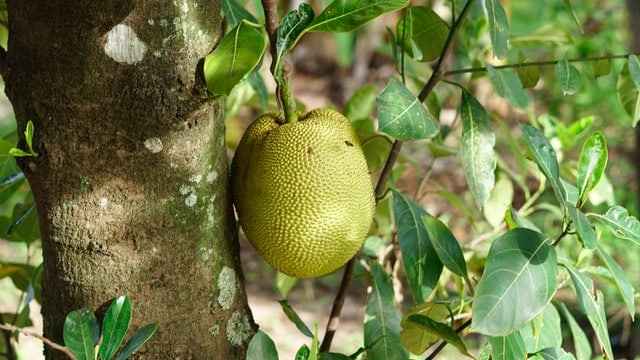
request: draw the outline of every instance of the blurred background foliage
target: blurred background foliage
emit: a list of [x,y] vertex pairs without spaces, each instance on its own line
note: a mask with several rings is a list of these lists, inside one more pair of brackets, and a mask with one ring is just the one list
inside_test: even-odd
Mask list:
[[[519,123],[531,122],[541,127],[560,156],[562,177],[575,180],[575,167],[583,141],[596,129],[607,134],[609,157],[607,176],[589,196],[588,210],[602,214],[613,204],[621,205],[639,217],[639,162],[640,144],[636,144],[630,117],[619,101],[617,85],[624,61],[575,63],[583,78],[577,95],[565,96],[555,77],[554,66],[541,67],[526,75],[535,80],[537,70],[541,79],[530,86],[530,105],[524,110],[515,108],[495,92],[486,76],[463,74],[451,79],[466,84],[490,114],[497,141],[498,163],[496,188],[490,197],[491,205],[484,213],[476,208],[457,156],[461,127],[458,111],[460,97],[458,88],[441,84],[428,102],[430,111],[438,117],[443,129],[437,140],[407,143],[391,178],[395,188],[411,195],[431,214],[445,220],[463,246],[470,271],[479,273],[492,240],[503,230],[502,218],[510,206],[519,210],[541,185],[541,179],[517,137]],[[293,88],[301,107],[308,109],[332,105],[350,118],[362,139],[372,177],[376,178],[390,149],[391,139],[374,132],[375,98],[390,77],[395,76],[399,59],[391,43],[390,31],[396,32],[399,14],[390,14],[352,33],[338,34],[313,33],[307,35],[290,56],[293,67]],[[504,63],[585,57],[627,53],[631,42],[627,9],[623,0],[596,0],[574,1],[572,10],[563,0],[535,1],[502,0],[511,22],[511,48]],[[37,216],[29,186],[10,155],[0,157],[0,322],[41,328],[39,288],[42,254]],[[242,238],[242,259],[251,306],[257,321],[275,340],[282,358],[290,358],[305,340],[286,319],[276,301],[285,295],[307,323],[323,326],[341,277],[339,273],[313,280],[297,281],[270,269]],[[274,86],[268,72],[268,61],[264,61],[259,77],[252,76],[236,86],[226,101],[227,145],[230,157],[246,126],[263,111],[275,111]],[[603,274],[597,264],[589,268],[605,295],[612,341],[619,355],[632,358],[640,352],[640,322],[631,320],[611,278]],[[488,27],[480,2],[475,3],[460,33],[448,69],[482,66],[486,63],[500,64],[492,56]],[[361,346],[363,313],[366,297],[365,269],[358,265],[354,285],[350,289],[335,348],[348,353]],[[371,255],[385,254],[394,264],[400,256],[390,242],[395,235],[389,198],[379,203],[375,224],[362,252]],[[640,285],[640,249],[616,238],[599,226],[601,244],[614,256],[636,288]],[[542,229],[558,227],[560,216],[549,189],[526,211],[527,220]],[[0,153],[5,153],[17,143],[15,121],[8,100],[3,95],[0,110]],[[406,57],[407,86],[416,94],[432,72],[428,63]],[[20,335],[17,348],[22,359],[40,359],[41,343]],[[452,19],[450,0],[414,1],[412,5],[432,8],[445,20]],[[394,273],[396,300],[407,307],[410,296],[403,275]],[[576,241],[561,242],[559,252],[575,258],[581,254]],[[248,0],[243,5],[261,21],[260,1]],[[0,12],[0,43],[6,47],[6,12]],[[440,281],[443,294],[457,281],[446,271]],[[557,297],[575,304],[573,292],[561,290]],[[442,358],[455,359],[461,357],[454,349],[447,349]],[[296,8],[299,2],[283,0],[280,9]],[[467,344],[476,354],[482,342],[472,340]],[[310,1],[317,11],[330,1]],[[465,0],[453,0],[455,11],[460,11]],[[587,320],[575,314],[579,323],[588,329]],[[0,353],[5,352],[6,340],[0,339]]]

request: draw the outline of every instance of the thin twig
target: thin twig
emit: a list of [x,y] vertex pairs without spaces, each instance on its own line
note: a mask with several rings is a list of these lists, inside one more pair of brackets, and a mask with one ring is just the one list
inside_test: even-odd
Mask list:
[[[514,64],[509,64],[493,66],[496,69],[521,68],[535,66],[552,66],[557,64],[560,60],[547,60],[549,61],[530,62],[526,62]],[[628,53],[630,54],[610,55],[594,57],[580,58],[568,59],[568,62],[572,63],[587,62],[606,60],[625,59],[632,55],[640,55],[638,54]],[[459,74],[482,72],[487,72],[487,67],[474,67],[472,68],[467,68],[448,71],[444,73],[444,76],[449,76]]]
[[[445,341],[441,341],[437,347],[434,350],[425,360],[433,360],[444,348],[449,343]],[[468,320],[455,330],[458,334],[459,333],[469,326],[470,326],[472,322],[471,318],[470,320]]]
[[11,332],[18,332],[26,336],[34,337],[34,338],[38,339],[51,348],[59,351],[67,355],[70,359],[74,360],[76,359],[72,352],[67,348],[52,341],[37,333],[17,327],[17,326],[6,324],[0,324],[0,329]]
[[271,43],[272,53],[275,53],[275,42],[276,30],[278,26],[279,21],[278,10],[278,0],[262,0],[262,4],[264,9],[265,17],[265,24],[268,35]]
[[[344,302],[344,298],[352,277],[356,256],[345,265],[345,272],[342,279],[339,290],[333,303],[324,338],[320,350],[325,352],[330,350]],[[468,0],[463,9],[459,17],[452,26],[432,75],[418,97],[422,103],[433,90],[442,77],[442,68],[444,61],[452,46],[454,37],[463,21],[467,12],[474,0]],[[399,155],[402,145],[401,141],[396,140],[393,144],[377,183],[375,190],[375,197],[377,202],[385,194],[387,181],[391,174],[394,165]]]

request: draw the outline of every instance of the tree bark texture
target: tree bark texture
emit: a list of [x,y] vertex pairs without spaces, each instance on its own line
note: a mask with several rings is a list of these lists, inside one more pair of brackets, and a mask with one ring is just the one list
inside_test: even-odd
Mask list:
[[[157,321],[160,330],[135,358],[146,359],[241,359],[254,326],[246,301],[227,183],[227,167],[221,102],[208,99],[199,68],[221,34],[221,20],[218,0],[8,0],[10,34],[6,73],[6,92],[14,107],[20,133],[30,119],[34,124],[36,158],[22,158],[19,162],[32,187],[39,214],[44,254],[43,298],[44,335],[61,344],[65,314],[79,308],[103,309],[115,297],[127,293],[134,302],[133,327]],[[47,359],[62,359],[61,355],[47,350]]]

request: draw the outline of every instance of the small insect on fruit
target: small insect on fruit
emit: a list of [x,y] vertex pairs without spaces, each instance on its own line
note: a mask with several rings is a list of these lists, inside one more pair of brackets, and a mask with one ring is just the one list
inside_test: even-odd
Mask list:
[[232,163],[232,192],[240,223],[248,239],[269,264],[278,270],[291,276],[302,278],[322,276],[337,270],[356,254],[367,234],[373,218],[375,205],[373,189],[365,158],[358,139],[348,119],[334,110],[320,109],[308,113],[295,122],[281,124],[276,115],[264,114],[251,124],[243,136]]

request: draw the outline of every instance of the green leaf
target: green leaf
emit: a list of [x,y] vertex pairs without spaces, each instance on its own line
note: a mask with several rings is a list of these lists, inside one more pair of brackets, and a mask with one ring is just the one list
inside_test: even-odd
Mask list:
[[249,21],[253,23],[258,23],[258,21],[251,13],[244,9],[242,5],[238,4],[236,0],[222,0],[222,4],[221,4],[224,17],[227,23],[229,28],[232,28],[239,24],[241,21],[245,20]]
[[517,210],[511,207],[505,214],[505,222],[509,230],[519,227],[526,228],[540,233],[540,229],[528,219],[520,215]]
[[489,252],[485,269],[475,293],[472,310],[472,328],[477,332],[491,336],[505,336],[518,329],[541,313],[550,301],[556,290],[556,256],[554,248],[547,244],[543,235],[528,229],[517,228],[507,232],[494,241]]
[[30,119],[26,126],[24,133],[26,142],[29,150],[32,155],[36,155],[36,154],[33,150],[33,145],[34,127],[33,123]]
[[236,84],[255,69],[260,62],[267,47],[267,38],[262,26],[243,20],[227,34],[222,39],[216,49],[205,58],[204,65],[204,76],[209,92],[215,95],[228,95]]
[[564,263],[563,266],[567,269],[574,284],[577,296],[578,304],[581,311],[588,319],[594,329],[599,342],[603,349],[608,359],[614,359],[608,332],[607,321],[603,306],[603,295],[599,290],[597,293],[597,299],[593,297],[594,291],[593,281],[586,275],[576,270],[568,264]]
[[259,330],[253,337],[248,346],[246,360],[278,360],[278,353],[275,344],[271,338],[265,333]]
[[129,357],[137,351],[154,335],[158,328],[158,324],[149,324],[139,329],[129,340],[124,347],[116,357],[116,360],[124,360],[129,359]]
[[391,149],[392,143],[386,136],[377,134],[378,135],[373,135],[363,141],[362,142],[362,147],[369,171],[372,173],[382,168]]
[[522,86],[526,89],[534,88],[538,83],[540,79],[541,75],[540,67],[536,66],[526,66],[522,67],[516,68],[516,73],[520,80]]
[[280,300],[279,303],[281,306],[283,311],[290,321],[292,321],[300,332],[308,337],[313,338],[313,333],[290,305],[287,300]]
[[65,319],[63,331],[64,344],[75,356],[77,360],[95,360],[95,348],[100,336],[100,330],[97,321],[93,312],[87,309],[81,309],[70,312]]
[[[554,348],[562,346],[562,333],[560,317],[558,311],[552,303],[549,303],[545,308],[543,313],[538,316],[534,321],[522,328],[519,332],[526,346],[526,353],[535,353],[546,348]],[[534,323],[539,320],[540,326],[538,327],[534,326]]]
[[564,96],[576,94],[580,88],[582,83],[581,75],[577,68],[570,63],[566,58],[564,58],[558,62],[555,67],[555,72],[557,80],[560,86]]
[[338,32],[349,32],[354,30],[377,17],[385,13],[395,11],[409,5],[409,0],[334,0],[316,18],[309,27],[307,31]]
[[461,248],[457,240],[445,224],[438,219],[427,214],[422,217],[423,223],[427,231],[429,238],[434,249],[443,265],[456,274],[466,279],[468,277],[465,259]]
[[502,223],[505,213],[510,209],[514,193],[513,184],[506,174],[500,173],[494,188],[492,190],[488,200],[483,209],[483,211],[485,218],[493,228],[498,228]]
[[519,332],[514,332],[508,336],[496,337],[490,337],[489,342],[492,352],[492,360],[525,360],[527,355],[524,342]]
[[437,285],[443,266],[435,250],[422,220],[426,213],[423,209],[396,190],[393,190],[393,208],[399,242],[407,278],[415,303],[423,303]]
[[488,21],[491,41],[493,48],[494,56],[497,58],[504,58],[507,54],[509,46],[509,23],[504,9],[498,0],[484,0],[483,2],[485,14]]
[[359,120],[368,118],[375,108],[375,103],[378,89],[374,85],[368,84],[357,89],[345,105],[344,115],[353,122]]
[[515,106],[519,108],[525,108],[528,106],[529,100],[527,93],[525,92],[522,84],[519,78],[512,69],[505,69],[497,70],[492,66],[487,64],[487,69],[489,78],[496,92],[502,97],[508,100]]
[[533,158],[538,166],[549,182],[554,192],[559,203],[564,204],[566,196],[564,188],[560,182],[559,167],[555,150],[541,131],[525,123],[522,128],[524,139]]
[[259,71],[259,66],[254,71],[250,73],[248,77],[248,81],[258,96],[260,102],[260,106],[263,111],[268,107],[269,94],[263,77]]
[[591,360],[592,356],[592,351],[590,343],[581,326],[577,322],[571,313],[568,309],[565,304],[560,304],[560,309],[568,323],[572,336],[577,360]]
[[102,360],[109,360],[113,357],[123,341],[130,324],[132,307],[130,300],[127,296],[120,296],[112,302],[105,315],[102,326],[102,341],[99,350],[99,355]]
[[575,360],[575,358],[572,354],[568,353],[562,348],[547,348],[535,354],[528,359],[535,360]]
[[629,67],[627,63],[619,75],[617,83],[617,91],[619,100],[625,111],[631,118],[631,124],[635,127],[640,121],[640,89],[635,84],[630,73]]
[[630,55],[628,61],[628,67],[630,76],[637,89],[640,89],[640,61],[636,55]]
[[285,274],[280,272],[276,276],[276,287],[278,291],[282,297],[286,298],[288,294],[298,281],[298,279]]
[[13,148],[9,150],[9,155],[10,155],[14,157],[30,157],[34,156],[32,153],[26,152],[25,151],[18,148]]
[[605,136],[600,132],[596,132],[585,141],[580,156],[578,164],[577,184],[579,191],[579,202],[582,203],[587,194],[597,185],[604,174],[607,165],[608,157],[607,142]]
[[352,360],[353,358],[343,354],[337,353],[320,353],[319,356],[319,360]]
[[473,358],[473,357],[468,351],[464,343],[456,331],[446,324],[436,321],[426,316],[418,314],[408,316],[408,320],[418,325],[428,332],[435,334],[437,336],[453,346],[466,356]]
[[[401,46],[411,57],[419,61],[434,61],[440,54],[446,41],[449,31],[449,26],[441,17],[430,8],[422,6],[412,6],[407,9],[404,16],[398,21],[396,33],[398,34]],[[403,33],[405,41],[402,43]]]
[[640,246],[640,221],[636,218],[630,215],[625,208],[616,205],[610,208],[604,216],[596,214],[595,217],[609,227],[613,231],[615,236],[619,238],[629,240]]
[[592,65],[593,73],[596,78],[601,77],[607,75],[611,72],[611,68],[612,68],[610,59],[603,59],[592,62]]
[[311,352],[311,351],[307,345],[302,345],[297,352],[294,359],[297,360],[308,360],[310,356]]
[[298,9],[289,11],[285,17],[281,21],[276,32],[276,58],[273,67],[273,72],[276,76],[280,76],[282,70],[281,68],[284,58],[289,51],[295,44],[298,38],[302,35],[305,30],[312,22],[315,16],[313,9],[309,4],[303,2],[299,5]]
[[437,321],[443,321],[450,317],[450,310],[446,304],[435,302],[427,302],[415,306],[408,310],[401,322],[402,329],[400,335],[400,339],[403,346],[412,353],[418,355],[422,354],[432,345],[440,339],[436,334],[427,331],[423,328],[407,319],[412,315],[418,314],[426,316]]
[[461,146],[462,146],[461,152],[462,164],[468,186],[475,199],[477,204],[480,208],[484,207],[495,184],[495,169],[497,160],[494,148],[496,140],[495,135],[491,128],[489,115],[479,102],[469,93],[465,89],[462,93],[461,111],[461,116],[463,123]]
[[597,236],[589,220],[583,212],[571,204],[567,204],[568,213],[574,225],[578,235],[584,247],[588,249],[595,249],[597,245]]
[[573,19],[576,24],[582,33],[584,33],[581,22],[577,15],[573,6],[571,0],[563,0],[566,6],[570,12]]
[[430,138],[436,135],[439,130],[434,118],[423,105],[401,82],[393,77],[377,98],[379,129],[382,132],[402,141]]
[[367,349],[367,359],[375,360],[379,359],[390,360],[408,360],[408,354],[401,345],[399,337],[400,329],[400,317],[394,305],[394,296],[393,287],[390,277],[386,274],[381,266],[376,262],[371,262],[372,290],[368,297],[366,309],[364,329],[364,344]]
[[634,289],[625,272],[609,254],[599,245],[596,247],[596,253],[601,260],[606,266],[612,276],[617,288],[620,293],[632,319],[634,319],[636,310],[635,307],[635,294]]

